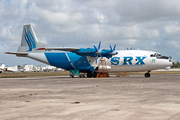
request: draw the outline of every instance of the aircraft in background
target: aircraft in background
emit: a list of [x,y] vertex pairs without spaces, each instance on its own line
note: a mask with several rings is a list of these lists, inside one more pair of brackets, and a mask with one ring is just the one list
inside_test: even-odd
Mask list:
[[108,72],[134,72],[147,71],[147,73],[145,73],[145,77],[150,77],[150,71],[158,69],[163,69],[168,68],[172,66],[174,62],[172,58],[171,57],[163,56],[159,53],[150,51],[138,50],[119,50],[115,51],[116,45],[112,48],[110,45],[110,49],[106,49],[100,50],[101,42],[99,42],[98,49],[95,45],[94,48],[86,48],[64,47],[49,47],[46,45],[39,42],[33,29],[31,25],[30,24],[28,25],[24,25],[23,30],[21,44],[19,47],[17,52],[6,52],[6,54],[14,54],[19,57],[28,57],[35,60],[54,66],[70,71],[71,70],[79,70],[79,72],[87,73],[87,77],[96,77],[98,69],[103,69],[102,67],[98,67],[98,66],[100,62],[99,61],[103,58],[106,63],[106,67]]
[[1,64],[0,69],[0,73],[5,72],[17,72],[18,71],[17,66],[11,67],[5,67],[5,64]]
[[2,73],[4,71],[5,65],[6,64],[1,64],[0,69],[0,73]]

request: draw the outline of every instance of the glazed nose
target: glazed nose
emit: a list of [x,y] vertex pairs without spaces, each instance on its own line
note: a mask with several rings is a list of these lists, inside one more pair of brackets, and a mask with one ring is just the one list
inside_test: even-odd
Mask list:
[[173,59],[172,65],[176,64],[175,63],[175,61]]
[[169,57],[169,62],[172,62],[172,66],[175,64],[175,60],[173,59],[171,58],[173,57]]

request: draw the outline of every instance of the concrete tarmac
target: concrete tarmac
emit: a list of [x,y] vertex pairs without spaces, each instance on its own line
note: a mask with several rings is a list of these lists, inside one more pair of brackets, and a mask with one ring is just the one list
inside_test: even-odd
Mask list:
[[72,78],[59,76],[53,77],[38,77],[16,78],[0,78],[0,120],[180,120],[180,74],[170,74],[168,75],[153,75],[149,78],[146,78],[142,75],[130,75],[129,77],[125,77],[97,78]]

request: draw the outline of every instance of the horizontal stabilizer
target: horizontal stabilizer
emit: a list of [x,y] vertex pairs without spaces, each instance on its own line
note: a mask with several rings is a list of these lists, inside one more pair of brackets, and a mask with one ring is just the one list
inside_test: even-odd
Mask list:
[[5,52],[5,54],[13,54],[19,56],[26,55],[30,54],[27,52]]

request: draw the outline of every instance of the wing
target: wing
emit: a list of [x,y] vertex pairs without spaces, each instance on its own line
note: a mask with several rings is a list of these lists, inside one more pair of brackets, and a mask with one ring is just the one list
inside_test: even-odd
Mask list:
[[48,47],[44,48],[39,48],[35,50],[48,50],[46,51],[51,50],[55,50],[68,51],[74,53],[76,53],[78,55],[85,56],[89,56],[96,57],[96,55],[97,57],[96,52],[94,48],[82,48],[68,47]]
[[80,48],[68,47],[48,47],[44,48],[39,48],[35,50],[56,50],[69,51],[74,52],[72,51],[80,50]]
[[100,40],[99,44],[98,49],[95,45],[94,48],[83,48],[67,47],[53,47],[39,48],[35,50],[55,50],[68,51],[74,53],[76,53],[78,55],[85,56],[89,56],[94,57],[101,56],[101,58],[104,57],[108,58],[108,59],[112,57],[112,55],[115,55],[119,53],[115,51],[116,44],[112,50],[112,48],[110,45],[110,50],[105,50],[107,49],[100,50],[101,42]]

